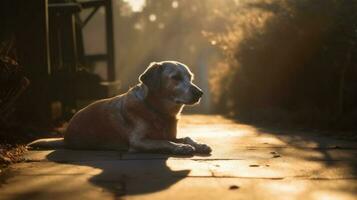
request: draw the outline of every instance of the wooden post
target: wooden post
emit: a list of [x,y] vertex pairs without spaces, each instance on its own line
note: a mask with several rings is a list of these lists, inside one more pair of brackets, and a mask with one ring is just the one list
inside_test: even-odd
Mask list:
[[16,19],[17,27],[15,31],[17,48],[19,56],[19,63],[24,67],[26,74],[30,81],[30,86],[24,95],[24,112],[31,117],[27,119],[31,123],[37,123],[43,125],[48,125],[50,122],[50,106],[49,83],[49,74],[51,73],[49,53],[48,28],[48,1],[46,0],[31,1],[23,0],[17,0],[17,12],[18,14]]
[[107,65],[107,75],[108,81],[115,81],[116,79],[115,61],[114,52],[115,54],[114,47],[114,37],[113,20],[112,1],[113,0],[106,0],[105,10],[106,16],[106,37],[107,57],[108,60]]

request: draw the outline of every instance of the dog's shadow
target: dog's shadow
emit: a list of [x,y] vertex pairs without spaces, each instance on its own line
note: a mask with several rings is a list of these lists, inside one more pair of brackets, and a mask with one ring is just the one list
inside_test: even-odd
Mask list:
[[[73,173],[78,173],[89,177],[88,181],[92,184],[101,188],[105,191],[112,193],[115,197],[119,197],[127,195],[136,195],[156,192],[164,190],[186,177],[190,173],[190,169],[187,169],[176,171],[171,170],[167,165],[167,160],[171,155],[155,154],[130,154],[122,152],[106,151],[86,151],[64,150],[59,150],[54,151],[47,155],[48,160],[59,163],[66,164],[91,167],[83,171],[74,169]],[[124,159],[122,155],[126,156]]]

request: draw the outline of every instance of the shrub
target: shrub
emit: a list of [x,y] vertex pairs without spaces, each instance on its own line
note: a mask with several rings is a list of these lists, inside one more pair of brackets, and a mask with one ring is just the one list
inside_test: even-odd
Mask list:
[[227,17],[228,25],[224,32],[212,32],[205,34],[216,41],[225,53],[227,61],[223,74],[221,64],[212,70],[212,87],[217,110],[232,114],[243,119],[279,123],[318,127],[356,128],[356,119],[351,119],[357,109],[357,73],[356,58],[352,57],[357,53],[357,1],[312,0],[288,1],[290,0],[262,1],[247,1],[233,10],[231,16]]

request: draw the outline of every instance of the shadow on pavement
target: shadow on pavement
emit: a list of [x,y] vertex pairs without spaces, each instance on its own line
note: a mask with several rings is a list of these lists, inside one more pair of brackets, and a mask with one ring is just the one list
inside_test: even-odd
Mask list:
[[[173,171],[167,166],[166,162],[169,157],[168,155],[160,155],[160,158],[150,159],[142,159],[138,158],[130,159],[109,159],[99,160],[97,159],[91,160],[91,155],[83,155],[80,161],[65,161],[60,159],[64,157],[62,152],[55,150],[47,156],[47,159],[54,162],[82,166],[86,166],[101,170],[100,174],[90,175],[88,181],[92,184],[101,188],[105,191],[112,193],[114,197],[121,197],[127,195],[136,195],[156,192],[167,189],[172,185],[184,178],[189,174],[190,170]],[[91,151],[83,151],[89,154]]]

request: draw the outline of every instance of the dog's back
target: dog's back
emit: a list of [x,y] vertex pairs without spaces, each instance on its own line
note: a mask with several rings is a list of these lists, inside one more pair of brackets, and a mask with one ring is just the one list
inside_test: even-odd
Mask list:
[[[50,149],[66,148],[73,149],[126,149],[128,141],[126,130],[122,117],[118,117],[122,112],[121,105],[125,99],[125,94],[108,99],[99,100],[89,105],[76,113],[69,122],[68,126],[64,133],[64,138],[54,138],[40,139],[32,142],[27,145],[31,148]],[[119,126],[113,126],[114,123],[118,123]]]

